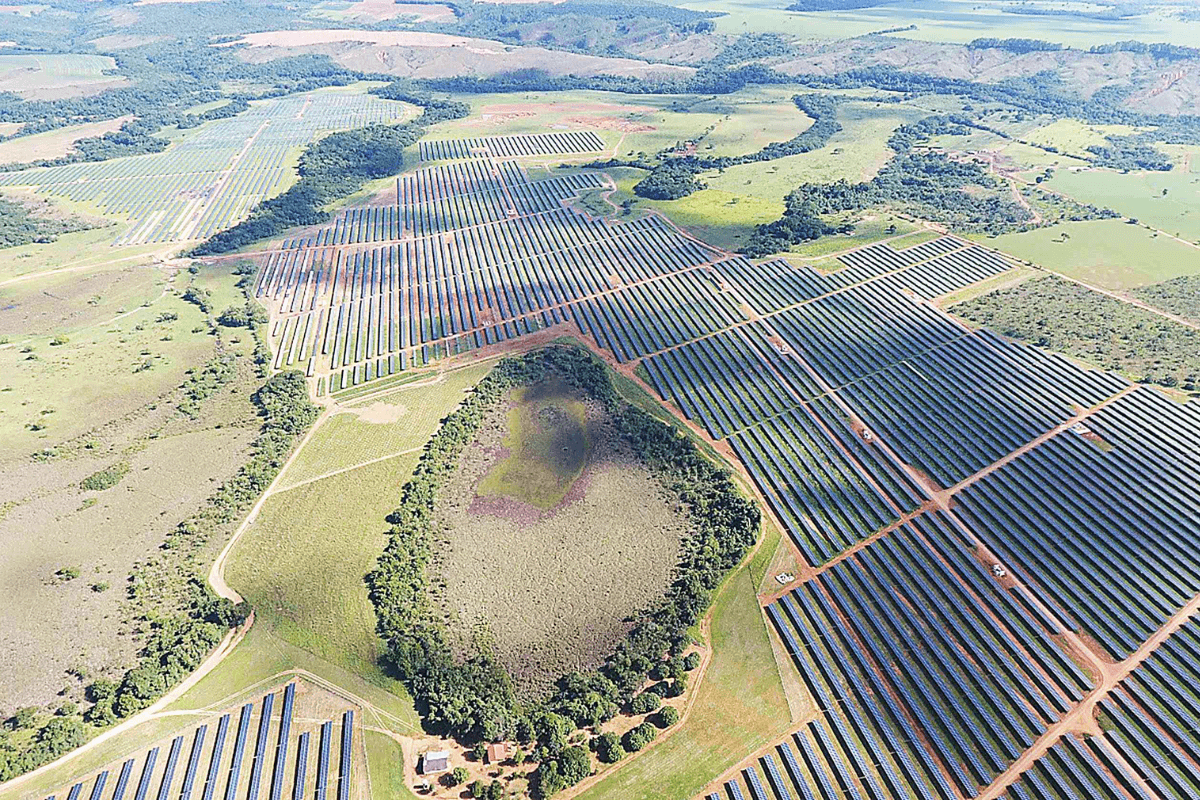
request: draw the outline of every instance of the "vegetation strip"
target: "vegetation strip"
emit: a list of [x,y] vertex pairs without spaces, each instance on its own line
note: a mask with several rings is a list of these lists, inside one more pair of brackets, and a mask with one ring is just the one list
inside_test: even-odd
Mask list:
[[[429,444],[393,515],[389,541],[376,569],[367,579],[389,661],[422,707],[428,725],[465,740],[517,739],[536,742],[540,765],[533,782],[542,797],[582,778],[566,748],[566,737],[574,727],[597,724],[616,715],[617,705],[629,702],[651,673],[661,674],[666,657],[680,654],[690,641],[688,631],[707,611],[712,591],[755,541],[760,519],[757,507],[739,493],[729,474],[703,457],[686,436],[620,399],[601,363],[580,348],[556,344],[521,357],[503,359],[447,419]],[[517,702],[509,677],[486,646],[456,660],[429,594],[435,530],[434,509],[437,493],[457,467],[463,448],[474,438],[485,413],[513,389],[551,376],[559,377],[607,409],[621,435],[689,510],[692,528],[673,581],[661,601],[639,614],[627,639],[597,671],[563,676],[553,697],[536,705]],[[682,680],[682,672],[670,672],[674,684]]]

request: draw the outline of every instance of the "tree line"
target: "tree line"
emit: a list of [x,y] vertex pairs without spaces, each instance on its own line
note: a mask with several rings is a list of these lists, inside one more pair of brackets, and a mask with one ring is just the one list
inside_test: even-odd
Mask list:
[[470,108],[464,103],[439,99],[413,91],[404,81],[378,88],[372,92],[386,99],[403,100],[420,106],[423,113],[415,120],[394,125],[376,124],[363,128],[331,134],[307,146],[299,160],[299,181],[285,192],[256,206],[247,219],[232,227],[216,234],[193,249],[192,254],[198,256],[232,252],[256,241],[277,235],[291,228],[318,224],[328,219],[326,208],[329,204],[359,189],[368,181],[396,174],[403,168],[405,149],[421,138],[429,125],[466,116]]
[[[389,521],[388,542],[374,570],[366,578],[388,664],[413,695],[429,729],[470,742],[515,738],[533,745],[533,757],[540,762],[534,781],[534,792],[544,797],[582,778],[579,756],[571,754],[566,742],[573,730],[611,720],[621,706],[629,703],[650,675],[664,678],[664,693],[686,684],[686,666],[679,657],[690,641],[688,631],[707,611],[714,588],[755,542],[760,522],[760,510],[739,492],[727,471],[704,458],[685,435],[620,399],[603,364],[580,347],[554,345],[501,361],[448,417],[430,440]],[[685,541],[673,581],[659,601],[633,617],[630,633],[599,669],[562,676],[551,698],[532,704],[517,701],[510,678],[485,642],[476,642],[471,652],[458,658],[451,652],[442,615],[430,593],[437,528],[436,511],[439,490],[457,469],[461,452],[476,436],[486,414],[515,387],[533,383],[555,375],[605,407],[619,434],[688,511],[691,534]]]

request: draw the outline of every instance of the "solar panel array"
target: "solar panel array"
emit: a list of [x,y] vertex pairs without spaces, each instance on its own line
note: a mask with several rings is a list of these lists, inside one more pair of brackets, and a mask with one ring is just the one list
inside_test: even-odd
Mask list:
[[266,100],[233,117],[204,124],[159,153],[0,174],[0,186],[31,187],[50,196],[94,205],[103,213],[130,220],[130,225],[113,242],[122,245],[204,239],[244,219],[257,203],[284,190],[294,178],[294,163],[300,149],[325,130],[357,128],[374,123],[397,121],[405,115],[405,105],[368,95],[325,91]]
[[[231,800],[256,800],[265,789],[271,800],[288,796],[295,800],[304,799],[310,758],[308,742],[312,730],[297,731],[294,717],[296,685],[293,681],[283,688],[281,713],[274,715],[275,693],[265,695],[259,704],[247,703],[241,707],[235,724],[230,713],[223,714],[216,723],[216,736],[208,737],[211,723],[201,724],[190,734],[176,735],[171,741],[160,769],[160,747],[153,747],[140,759],[141,768],[131,800],[190,800],[198,794],[204,800],[220,795]],[[324,722],[321,727],[322,747],[317,772],[316,796],[324,797],[331,779],[335,781],[337,800],[365,799],[353,792],[351,767],[354,760],[354,711],[346,711],[340,721],[340,746],[336,759],[331,757],[330,748],[335,722]],[[90,800],[126,800],[133,773],[139,759],[125,759],[115,783],[109,783],[110,770],[105,770],[90,778]],[[66,800],[78,800],[89,781],[79,781],[67,789]],[[232,748],[226,750],[225,744],[230,724],[237,725]]]

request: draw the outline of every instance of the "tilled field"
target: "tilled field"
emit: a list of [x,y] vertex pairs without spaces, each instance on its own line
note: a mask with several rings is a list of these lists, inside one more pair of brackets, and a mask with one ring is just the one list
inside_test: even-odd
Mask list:
[[588,463],[561,503],[546,511],[512,498],[476,496],[476,486],[507,452],[503,445],[511,403],[497,405],[483,425],[479,437],[463,454],[460,470],[441,495],[438,510],[446,536],[439,557],[444,586],[440,596],[460,646],[476,631],[485,630],[521,696],[533,697],[549,689],[556,678],[568,672],[598,665],[627,633],[626,617],[659,597],[669,582],[686,529],[686,517],[676,512],[674,500],[620,440],[598,404],[586,403],[586,420],[593,447]]

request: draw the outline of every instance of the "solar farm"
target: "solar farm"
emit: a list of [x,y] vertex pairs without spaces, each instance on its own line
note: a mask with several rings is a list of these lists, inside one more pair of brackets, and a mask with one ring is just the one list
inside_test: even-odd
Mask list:
[[339,92],[318,92],[263,101],[232,118],[214,121],[191,131],[161,153],[4,173],[0,173],[0,186],[30,188],[51,197],[64,199],[128,221],[128,225],[113,239],[114,246],[202,240],[243,220],[256,204],[285,190],[293,180],[295,161],[301,147],[323,131],[395,121],[406,116],[406,105],[368,95]]
[[143,752],[109,766],[47,798],[108,800],[232,800],[236,798],[275,800],[353,800],[370,796],[354,773],[356,761],[361,765],[361,734],[355,738],[355,711],[349,708],[332,719],[320,722],[298,713],[297,682],[290,682],[279,692],[268,693],[257,702],[248,702],[179,733]]
[[755,263],[698,241],[656,215],[594,218],[571,205],[579,194],[615,188],[600,171],[534,172],[522,158],[560,152],[561,140],[428,142],[419,151],[428,164],[398,178],[395,200],[346,210],[327,226],[289,240],[262,256],[255,293],[272,311],[276,366],[304,368],[323,393],[370,390],[371,381],[473,350],[516,345],[523,336],[548,330],[585,339],[619,371],[641,382],[738,465],[790,542],[800,568],[792,581],[760,597],[766,617],[819,712],[721,777],[701,797],[764,800],[859,798],[1193,798],[1200,795],[1199,701],[1193,692],[1200,647],[1194,621],[1200,573],[1189,559],[1200,537],[1200,411],[1124,379],[966,325],[940,308],[938,298],[1017,268],[1005,256],[951,234],[906,247],[905,236],[845,252],[827,269],[783,259]]

